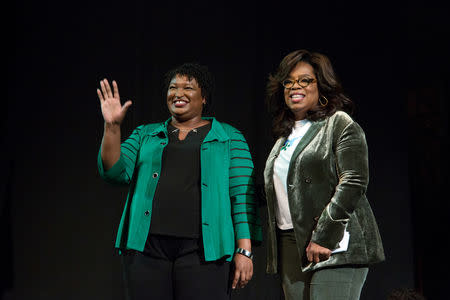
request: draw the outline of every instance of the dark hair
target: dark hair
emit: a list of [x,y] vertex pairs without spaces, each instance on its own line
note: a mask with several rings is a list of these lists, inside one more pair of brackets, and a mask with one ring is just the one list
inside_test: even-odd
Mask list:
[[318,120],[333,114],[338,110],[342,110],[351,114],[353,109],[353,103],[343,92],[342,86],[339,82],[328,57],[322,54],[305,50],[297,50],[290,53],[283,58],[277,70],[273,75],[269,75],[268,82],[266,88],[266,102],[273,119],[273,133],[275,137],[286,137],[290,134],[295,122],[295,116],[286,105],[284,97],[284,88],[281,82],[286,79],[292,70],[299,62],[303,62],[307,63],[313,67],[317,83],[319,94],[319,98],[323,96],[327,98],[328,102],[326,106],[319,105],[307,112],[307,119],[312,120]]
[[206,103],[203,112],[208,111],[212,101],[212,96],[214,88],[214,78],[212,74],[208,69],[208,67],[200,64],[191,62],[192,63],[185,63],[174,68],[170,70],[165,74],[164,79],[164,83],[163,87],[165,92],[167,92],[170,82],[175,76],[179,75],[186,76],[189,80],[194,79],[196,80],[201,90],[202,97],[205,97]]

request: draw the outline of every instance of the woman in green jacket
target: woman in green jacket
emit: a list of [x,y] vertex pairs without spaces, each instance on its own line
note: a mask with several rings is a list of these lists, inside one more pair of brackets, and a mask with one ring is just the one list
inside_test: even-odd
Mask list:
[[[112,89],[106,79],[102,80],[97,91],[104,120],[104,134],[98,157],[98,167],[101,175],[107,182],[130,185],[116,241],[116,247],[126,254],[125,275],[130,299],[230,299],[230,277],[232,288],[244,287],[252,277],[253,271],[251,248],[251,239],[261,240],[261,228],[254,196],[253,164],[245,138],[238,130],[227,124],[219,122],[213,118],[202,117],[204,106],[210,102],[213,85],[213,77],[206,67],[196,64],[184,64],[166,73],[167,106],[171,116],[166,122],[143,125],[136,128],[128,139],[121,143],[120,125],[132,101],[121,104],[117,83],[113,80]],[[233,259],[234,273],[230,276],[230,263]]]
[[283,58],[276,73],[270,76],[267,86],[267,100],[273,116],[273,130],[277,140],[267,160],[264,174],[266,195],[268,203],[268,246],[267,273],[280,273],[285,298],[290,300],[309,299],[358,299],[367,275],[369,265],[384,260],[384,253],[377,225],[366,195],[368,180],[368,152],[364,131],[348,114],[352,108],[352,101],[344,95],[328,58],[323,54],[297,50]]

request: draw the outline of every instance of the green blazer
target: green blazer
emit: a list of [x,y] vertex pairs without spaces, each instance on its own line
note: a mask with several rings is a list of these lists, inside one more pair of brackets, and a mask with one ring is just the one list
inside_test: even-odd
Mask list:
[[[211,129],[202,143],[200,150],[201,172],[201,226],[205,260],[211,261],[226,257],[228,261],[232,258],[235,248],[235,239],[246,239],[261,240],[262,236],[261,227],[254,192],[253,162],[244,136],[235,128],[227,124],[219,122],[213,118],[204,118],[212,121]],[[119,227],[115,246],[120,249],[133,249],[139,251],[143,251],[151,222],[153,198],[161,171],[161,162],[164,148],[168,142],[167,126],[170,119],[163,123],[157,123],[140,126],[134,130],[130,137],[121,144],[121,153],[120,158],[114,166],[105,172],[99,150],[98,157],[98,167],[101,177],[113,184],[129,184],[129,190]]]
[[[313,122],[310,128],[300,141],[291,158],[287,177],[288,199],[298,251],[302,263],[301,267],[305,272],[326,267],[351,264],[365,265],[385,260],[382,243],[377,224],[366,196],[369,175],[368,170],[368,151],[364,133],[360,126],[345,112],[338,111],[333,115],[322,120]],[[273,180],[274,161],[287,138],[278,138],[266,162],[264,174],[268,213],[268,236],[267,273],[278,273],[275,204],[276,198]],[[306,257],[306,248],[310,240],[329,249],[336,249],[346,230],[350,233],[350,238],[347,251],[334,254],[327,260],[316,264],[310,264]]]

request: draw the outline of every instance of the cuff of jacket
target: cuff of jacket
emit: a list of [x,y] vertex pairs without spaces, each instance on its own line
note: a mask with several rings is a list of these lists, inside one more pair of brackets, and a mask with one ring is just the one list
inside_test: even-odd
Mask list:
[[124,171],[124,167],[121,157],[110,169],[106,170],[105,171],[101,155],[101,148],[98,153],[97,159],[97,163],[100,176],[108,182],[113,183],[120,183],[120,179],[123,169]]
[[317,225],[312,234],[311,241],[331,250],[338,248],[339,244],[343,237],[346,226],[349,219],[340,219],[336,218],[332,210],[332,204],[330,203],[324,210],[318,221]]
[[245,223],[235,224],[235,236],[236,240],[243,239],[250,239],[253,241],[262,241],[262,230],[261,226],[257,224]]

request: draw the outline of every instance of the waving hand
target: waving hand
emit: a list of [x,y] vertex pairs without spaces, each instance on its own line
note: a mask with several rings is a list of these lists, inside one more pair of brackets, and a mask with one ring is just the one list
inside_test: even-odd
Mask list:
[[122,122],[129,107],[131,106],[132,102],[129,100],[122,106],[120,102],[120,97],[117,83],[113,79],[112,83],[113,89],[112,91],[109,83],[107,79],[100,80],[100,88],[102,89],[97,89],[97,93],[101,104],[101,109],[102,113],[105,123],[110,124],[115,124],[120,125]]

